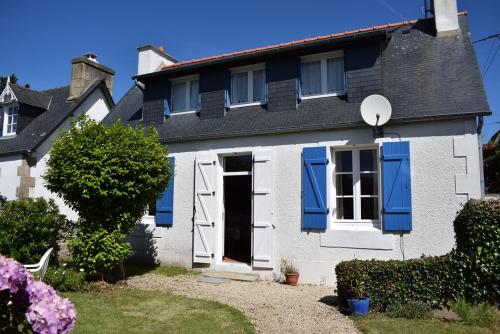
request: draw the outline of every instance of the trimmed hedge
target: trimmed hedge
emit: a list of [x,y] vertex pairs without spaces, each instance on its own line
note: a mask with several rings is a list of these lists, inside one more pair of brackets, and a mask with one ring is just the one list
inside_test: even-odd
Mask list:
[[341,262],[336,266],[337,286],[338,295],[345,304],[347,299],[360,294],[371,299],[372,310],[383,311],[390,305],[413,303],[422,303],[433,308],[445,306],[463,296],[471,303],[489,302],[494,303],[500,300],[498,285],[500,281],[500,256],[498,250],[500,246],[500,200],[496,199],[487,200],[469,200],[458,214],[454,223],[457,245],[455,249],[447,255],[402,261],[394,260],[385,261],[373,260],[364,261],[356,260]]

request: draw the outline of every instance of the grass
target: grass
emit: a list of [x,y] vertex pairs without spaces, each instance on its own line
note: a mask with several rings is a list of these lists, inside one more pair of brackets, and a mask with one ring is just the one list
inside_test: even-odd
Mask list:
[[187,268],[168,266],[150,265],[125,264],[125,269],[127,277],[142,275],[142,274],[151,273],[165,276],[170,277],[180,275],[184,275],[190,273],[190,272]]
[[254,328],[247,318],[238,310],[216,302],[210,301],[193,299],[166,293],[152,292],[129,289],[118,289],[111,292],[103,293],[64,293],[63,295],[68,298],[77,306],[77,322],[72,334],[108,333],[113,334],[142,333],[146,334],[155,333],[254,333]]
[[486,327],[474,326],[467,325],[459,322],[452,322],[435,319],[418,320],[414,319],[390,318],[380,314],[371,314],[365,317],[352,317],[358,327],[363,333],[370,334],[420,334],[424,333],[443,334],[496,334],[500,333],[500,329],[494,325]]

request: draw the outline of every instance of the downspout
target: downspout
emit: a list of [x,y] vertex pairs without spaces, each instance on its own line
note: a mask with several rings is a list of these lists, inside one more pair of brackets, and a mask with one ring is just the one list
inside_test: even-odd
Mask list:
[[483,116],[479,116],[477,122],[477,132],[478,144],[479,162],[480,180],[481,198],[485,198],[485,191],[484,170],[483,156],[482,141],[482,129],[484,122]]

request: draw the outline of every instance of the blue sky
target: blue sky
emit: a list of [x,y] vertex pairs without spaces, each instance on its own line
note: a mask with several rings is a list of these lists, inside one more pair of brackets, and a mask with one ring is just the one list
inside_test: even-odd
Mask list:
[[[123,0],[88,0],[84,1],[50,0],[39,1],[17,0],[1,0],[0,20],[4,33],[2,37],[3,45],[0,52],[0,75],[15,73],[22,83],[29,83],[33,89],[44,89],[67,85],[70,77],[70,59],[90,51],[96,53],[100,62],[116,70],[114,97],[116,102],[132,84],[131,78],[137,71],[137,47],[145,44],[164,45],[168,53],[180,60],[195,58],[309,37],[422,17],[423,0],[352,0],[348,1],[332,0],[327,1],[257,0],[248,1],[226,0],[199,1]],[[500,32],[500,0],[458,0],[459,10],[468,10],[470,29],[474,40]],[[500,88],[500,50],[485,77],[485,85],[491,109],[494,115],[485,120],[484,137],[489,138],[500,126]],[[480,67],[484,69],[487,58],[500,44],[500,40],[495,39],[475,45]]]

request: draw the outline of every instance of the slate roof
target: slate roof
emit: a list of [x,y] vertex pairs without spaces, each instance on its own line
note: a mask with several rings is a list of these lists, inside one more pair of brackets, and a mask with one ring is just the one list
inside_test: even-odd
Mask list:
[[142,88],[135,84],[134,84],[118,102],[110,113],[107,115],[103,121],[104,124],[110,125],[114,123],[119,119],[123,121],[128,121],[128,123],[133,124],[139,123],[142,117],[143,92]]
[[50,104],[51,96],[45,93],[46,92],[41,92],[22,87],[15,84],[10,84],[11,89],[16,97],[18,102],[22,103],[47,110]]
[[[383,57],[383,93],[392,104],[393,114],[389,124],[427,120],[472,117],[491,114],[489,108],[468,29],[465,14],[460,16],[461,31],[458,36],[450,38],[439,38],[435,36],[434,19],[425,19],[386,25],[373,28],[386,30],[390,38]],[[296,131],[319,130],[358,126],[365,126],[359,111],[360,103],[353,103],[336,97],[302,100],[296,110],[277,112],[267,112],[262,106],[241,108],[230,110],[223,118],[202,119],[196,114],[172,115],[163,123],[156,126],[164,143],[172,142]],[[116,117],[115,113],[120,114],[123,121],[141,105],[142,91],[132,87],[134,93],[129,95],[126,103],[120,104],[110,113],[109,117]],[[193,63],[205,63],[208,58],[197,61],[182,62],[165,67],[163,71],[156,72],[150,75],[159,75],[177,67],[189,66]],[[223,55],[217,58],[221,62],[235,55]],[[358,33],[365,30],[361,29],[352,33]],[[132,110],[128,110],[128,105],[133,106]]]
[[35,91],[31,90],[27,94],[26,89],[19,89],[20,87],[11,84],[11,87],[15,89],[14,93],[18,99],[19,97],[16,92],[22,92],[34,99],[30,102],[42,105],[48,97],[50,101],[49,109],[43,112],[31,122],[14,137],[0,138],[0,155],[8,155],[29,152],[35,149],[52,133],[58,128],[65,119],[72,115],[73,111],[84,102],[87,97],[98,88],[102,89],[109,103],[113,106],[115,106],[103,79],[99,79],[92,83],[79,98],[74,101],[68,102],[70,87],[68,86],[42,91]]

